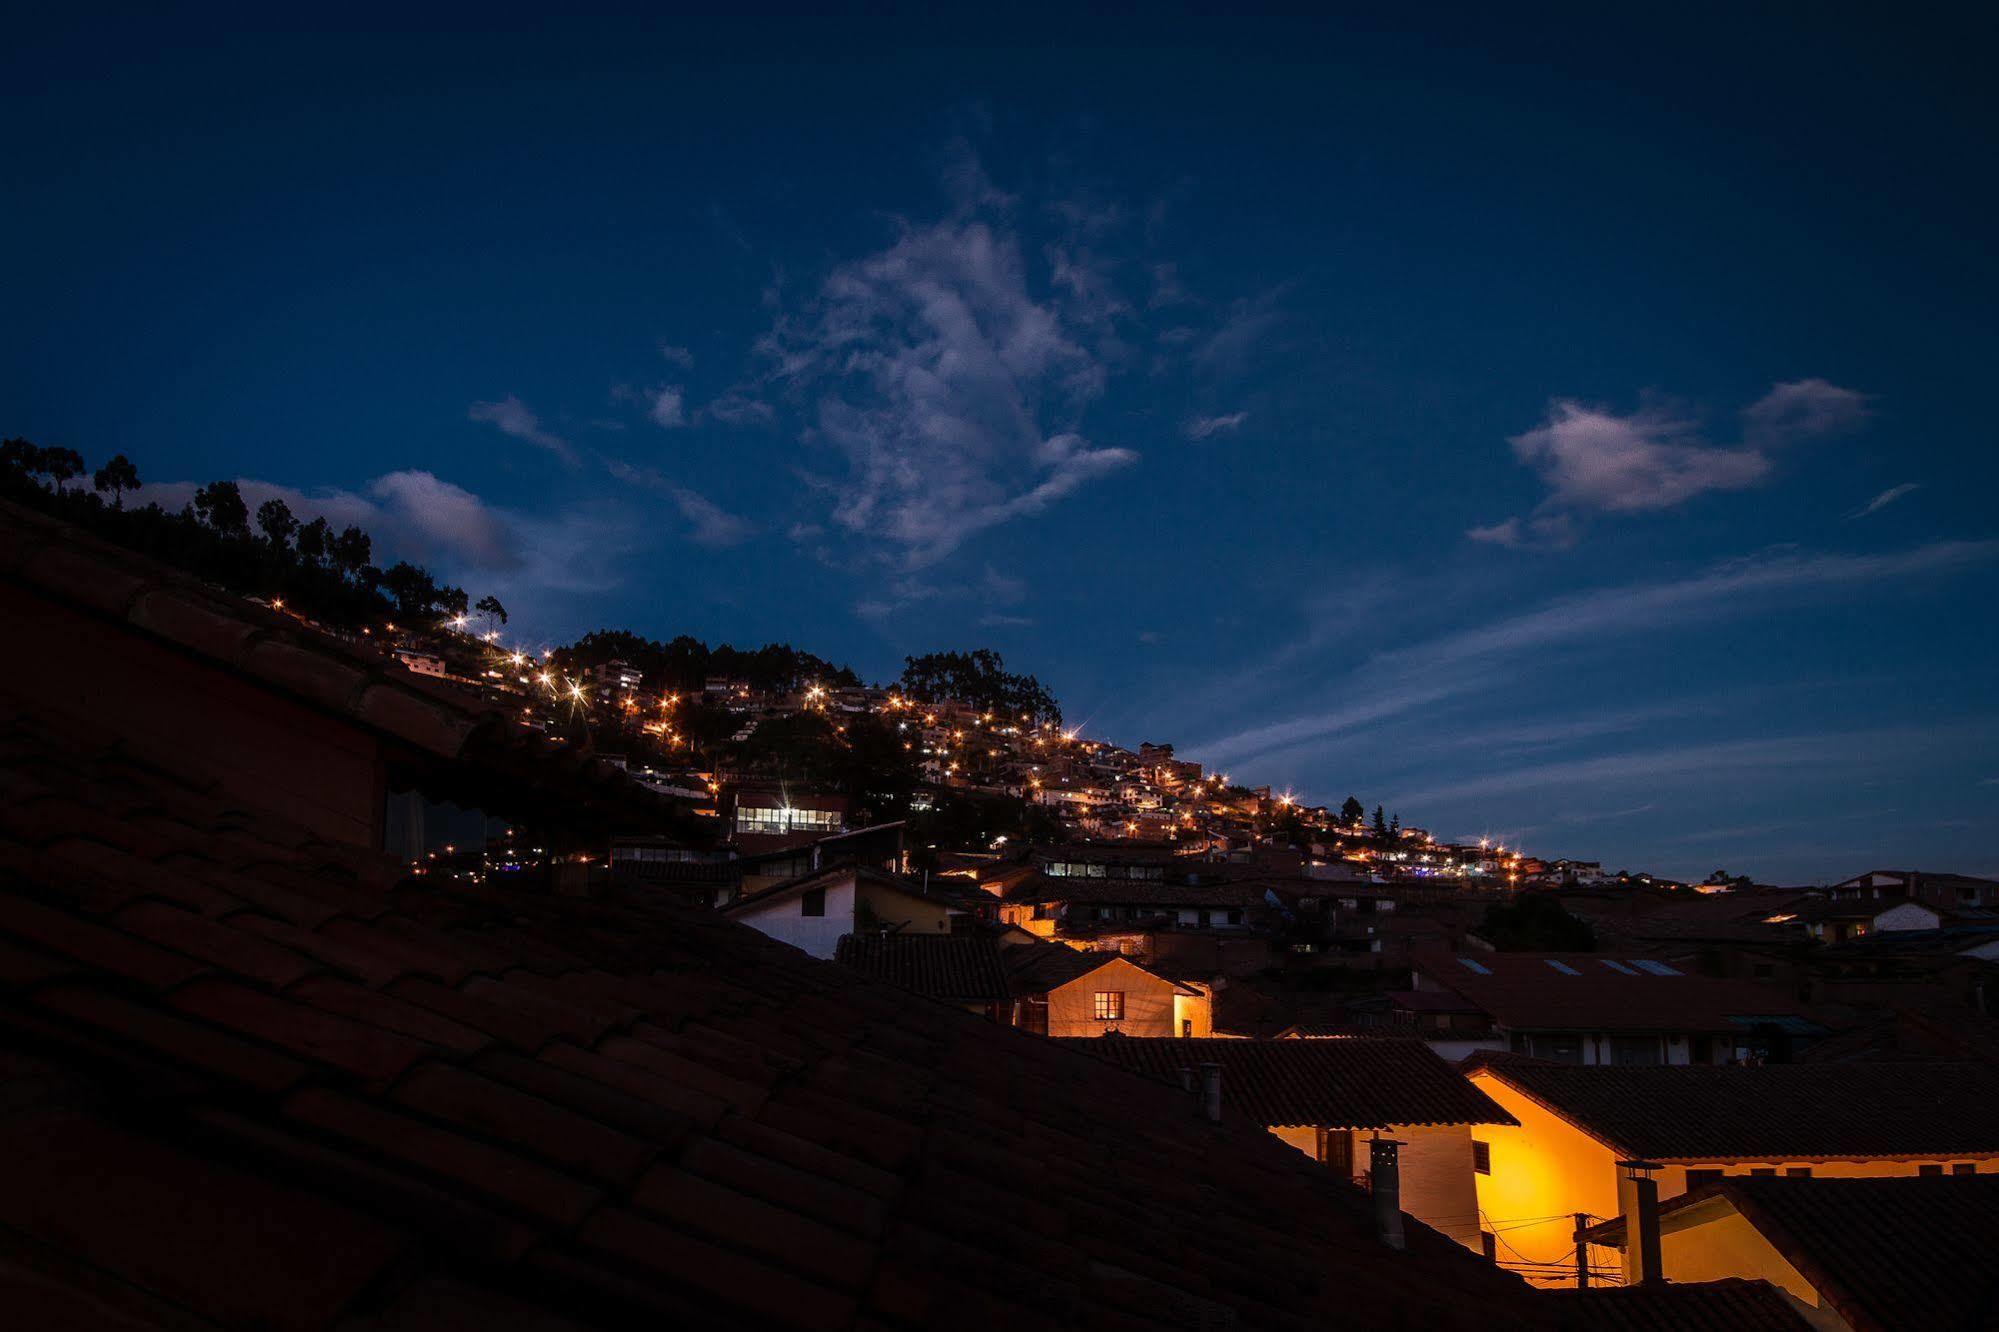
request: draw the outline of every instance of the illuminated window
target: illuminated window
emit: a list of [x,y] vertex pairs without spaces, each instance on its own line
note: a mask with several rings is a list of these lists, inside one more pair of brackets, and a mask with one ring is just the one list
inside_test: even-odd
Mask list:
[[1121,991],[1100,991],[1094,993],[1094,1017],[1100,1021],[1122,1021],[1124,1017],[1124,1004],[1125,994]]
[[1473,1161],[1475,1172],[1479,1174],[1491,1175],[1490,1143],[1473,1139],[1472,1145]]

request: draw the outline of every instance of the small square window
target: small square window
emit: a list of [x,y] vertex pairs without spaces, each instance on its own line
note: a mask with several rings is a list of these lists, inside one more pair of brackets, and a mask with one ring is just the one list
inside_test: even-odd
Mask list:
[[1775,1177],[1778,1171],[1774,1168],[1761,1167],[1763,1168],[1751,1168],[1749,1172],[1751,1177]]
[[1474,1139],[1472,1143],[1473,1163],[1475,1172],[1479,1174],[1491,1175],[1490,1143]]
[[807,917],[823,917],[826,913],[826,890],[821,888],[807,890],[800,895],[801,915]]
[[1689,1192],[1702,1186],[1724,1177],[1725,1173],[1722,1169],[1706,1168],[1694,1168],[1686,1170],[1686,1187]]
[[1811,1178],[1813,1174],[1813,1167],[1806,1166],[1786,1168],[1785,1173],[1786,1177],[1799,1178]]
[[1977,1173],[1975,1163],[1968,1162],[1952,1163],[1951,1170],[1952,1175],[1973,1175]]
[[1093,1009],[1095,1018],[1100,1021],[1122,1021],[1124,1017],[1124,1004],[1125,994],[1121,991],[1101,991],[1094,993]]
[[1919,1176],[1941,1176],[1944,1172],[1942,1164],[1920,1164],[1918,1170]]

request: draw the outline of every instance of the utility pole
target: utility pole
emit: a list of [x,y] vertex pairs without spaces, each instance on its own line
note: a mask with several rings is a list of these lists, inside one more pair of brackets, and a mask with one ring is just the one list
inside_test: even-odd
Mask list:
[[1574,1216],[1575,1227],[1574,1236],[1576,1245],[1575,1252],[1576,1286],[1580,1290],[1588,1288],[1590,1280],[1585,1232],[1589,1224],[1589,1212],[1576,1212]]

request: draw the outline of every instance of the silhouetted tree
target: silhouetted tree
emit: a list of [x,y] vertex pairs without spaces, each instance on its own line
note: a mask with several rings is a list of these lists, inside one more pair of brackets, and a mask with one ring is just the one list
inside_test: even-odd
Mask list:
[[288,547],[292,537],[299,528],[299,522],[283,500],[275,497],[262,502],[257,511],[256,520],[259,528],[274,547]]
[[490,594],[481,598],[474,606],[475,610],[496,620],[503,626],[508,622],[508,613],[497,597]]
[[55,482],[58,493],[63,493],[67,482],[83,474],[86,470],[84,460],[78,452],[66,447],[55,446],[41,449],[37,469]]
[[1348,796],[1340,809],[1340,819],[1343,824],[1350,825],[1360,823],[1365,817],[1364,807],[1353,795]]
[[1384,816],[1384,808],[1378,804],[1373,813],[1371,823],[1371,832],[1374,837],[1381,840],[1387,840],[1389,833]]
[[193,507],[197,515],[217,532],[225,536],[248,535],[249,512],[238,485],[231,481],[216,481],[198,490],[193,499]]
[[[349,575],[359,580],[363,569],[370,566],[372,555],[372,543],[368,533],[355,526],[348,526],[328,542],[328,553],[336,564]],[[378,570],[375,579],[379,583],[381,576]]]
[[332,538],[327,520],[322,516],[302,525],[299,529],[296,538],[296,548],[299,554],[310,563],[316,566],[324,563],[328,554],[329,543]]
[[138,489],[141,484],[139,474],[134,464],[123,454],[117,454],[97,470],[93,478],[94,488],[100,492],[111,491],[114,496],[114,508],[122,509],[122,498],[125,491]]

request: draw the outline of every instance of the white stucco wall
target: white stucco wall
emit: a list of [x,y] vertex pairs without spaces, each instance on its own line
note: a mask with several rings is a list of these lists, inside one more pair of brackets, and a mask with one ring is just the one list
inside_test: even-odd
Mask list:
[[793,894],[763,906],[747,908],[737,913],[734,918],[776,939],[792,944],[815,957],[829,960],[834,957],[839,937],[854,930],[854,881],[850,878],[827,884],[824,916],[809,917],[802,914],[801,896]]

